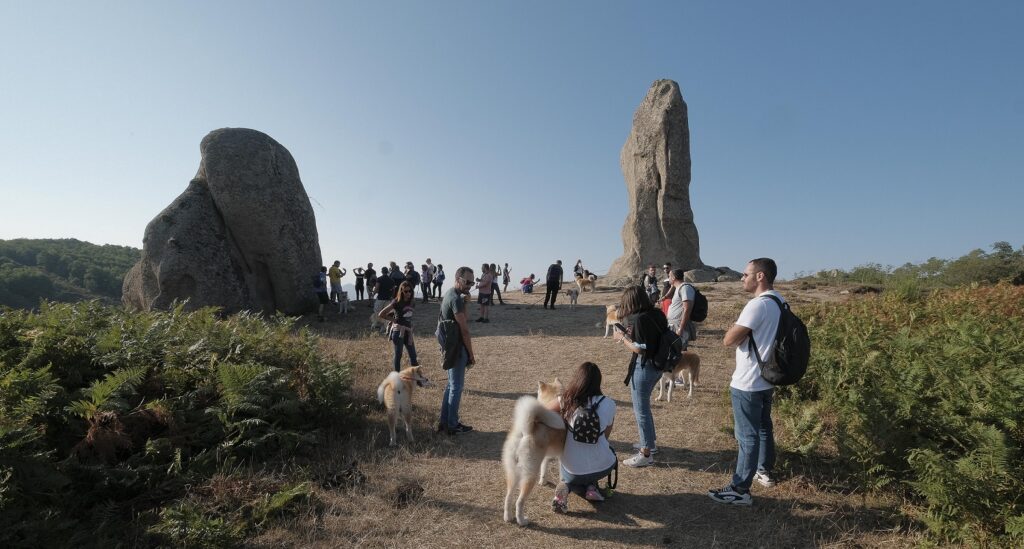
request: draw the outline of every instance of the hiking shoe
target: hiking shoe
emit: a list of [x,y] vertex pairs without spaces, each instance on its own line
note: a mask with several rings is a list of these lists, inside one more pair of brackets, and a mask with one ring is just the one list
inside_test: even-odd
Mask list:
[[732,505],[752,505],[752,496],[748,493],[738,493],[732,486],[728,486],[720,490],[709,490],[708,495],[712,500],[718,503]]
[[560,482],[556,488],[554,496],[552,500],[552,510],[556,513],[563,514],[568,511],[568,504],[569,488],[564,482]]
[[484,323],[489,323],[489,318],[483,318],[481,321]]
[[776,485],[776,481],[770,472],[761,470],[763,471],[757,471],[754,477],[754,480],[763,486],[768,487],[773,487]]
[[455,428],[451,430],[454,434],[468,433],[474,430],[472,426],[465,425],[460,422]]
[[[655,454],[659,451],[655,444],[655,446],[651,448],[649,448],[650,455],[654,455]],[[636,450],[639,451],[641,447],[640,443],[635,443],[631,446]]]
[[480,323],[485,322],[485,319],[481,317],[477,319],[474,321]]
[[636,468],[645,467],[653,465],[654,461],[652,456],[645,456],[640,452],[632,457],[622,461],[623,465]]
[[591,485],[587,487],[587,489],[584,498],[589,501],[598,502],[604,501],[604,497],[595,485]]

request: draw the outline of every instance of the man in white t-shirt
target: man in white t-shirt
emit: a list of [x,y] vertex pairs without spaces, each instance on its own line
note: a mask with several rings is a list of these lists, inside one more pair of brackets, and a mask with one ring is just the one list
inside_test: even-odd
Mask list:
[[669,327],[681,337],[684,351],[688,346],[688,342],[695,339],[696,327],[691,320],[696,294],[693,286],[684,282],[684,269],[673,269],[669,275],[669,281],[675,289],[668,311],[667,318]]
[[766,487],[775,486],[772,470],[775,459],[775,446],[771,416],[771,408],[774,386],[761,377],[759,361],[750,349],[751,337],[762,359],[772,356],[781,311],[778,305],[764,294],[771,294],[783,300],[773,287],[778,268],[773,259],[759,258],[748,263],[742,276],[743,290],[756,296],[745,305],[736,323],[726,333],[723,342],[726,346],[736,347],[736,367],[730,384],[735,434],[738,444],[738,457],[735,472],[729,485],[719,490],[710,490],[708,494],[714,501],[725,504],[749,505],[753,502],[749,492],[753,480]]

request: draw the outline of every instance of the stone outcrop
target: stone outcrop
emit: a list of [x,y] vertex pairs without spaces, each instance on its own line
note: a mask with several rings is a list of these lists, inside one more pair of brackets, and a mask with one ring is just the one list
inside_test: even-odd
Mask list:
[[659,267],[667,262],[686,271],[704,267],[700,259],[698,231],[694,224],[689,195],[691,171],[687,106],[683,100],[677,83],[670,80],[655,81],[634,115],[632,130],[621,152],[620,160],[629,199],[629,212],[622,230],[624,254],[613,262],[606,277],[612,285],[620,281],[634,280],[651,262]]
[[218,305],[228,313],[246,310],[271,313],[299,314],[314,309],[317,302],[310,283],[322,264],[314,213],[291,154],[272,138],[256,130],[228,128],[212,131],[200,143],[202,157],[198,172],[185,191],[149,223],[144,233],[142,259],[130,270],[124,281],[122,302],[139,310],[165,309],[175,300],[188,300],[187,309]]

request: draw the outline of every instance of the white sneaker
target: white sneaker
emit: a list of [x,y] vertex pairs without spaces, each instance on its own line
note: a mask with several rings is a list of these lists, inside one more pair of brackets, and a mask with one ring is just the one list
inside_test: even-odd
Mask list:
[[645,456],[639,452],[632,457],[622,461],[623,465],[636,468],[645,467],[653,465],[654,461],[652,456]]
[[767,487],[771,487],[775,486],[776,482],[770,472],[764,471],[757,471],[753,479],[761,485]]
[[[655,444],[655,446],[649,449],[651,455],[658,453],[658,449]],[[633,443],[632,448],[639,451],[641,447],[640,443]]]

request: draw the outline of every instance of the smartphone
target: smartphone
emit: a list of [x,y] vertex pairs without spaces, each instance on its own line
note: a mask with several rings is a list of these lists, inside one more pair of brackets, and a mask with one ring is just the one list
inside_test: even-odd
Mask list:
[[620,323],[614,323],[613,326],[614,329],[623,333],[626,333],[626,328]]

